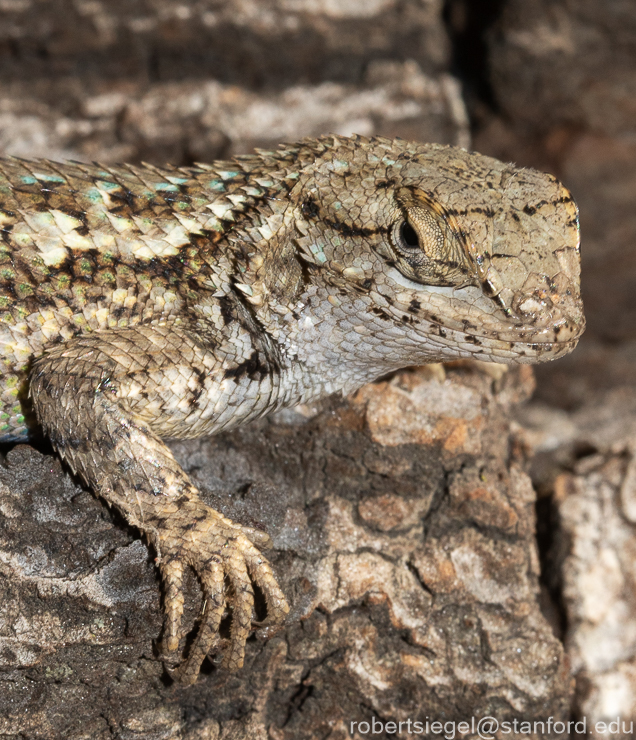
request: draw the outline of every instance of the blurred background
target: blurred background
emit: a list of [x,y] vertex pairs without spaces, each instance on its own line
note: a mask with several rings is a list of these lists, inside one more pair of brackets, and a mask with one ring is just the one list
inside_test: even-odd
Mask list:
[[589,328],[575,353],[559,362],[536,368],[537,387],[532,404],[519,413],[520,436],[536,453],[533,475],[540,498],[538,508],[546,609],[570,653],[580,711],[601,717],[613,712],[634,716],[636,689],[635,546],[636,498],[636,189],[636,4],[629,0],[262,0],[0,0],[0,155],[184,165],[224,157],[308,135],[327,133],[379,135],[453,144],[554,173],[572,190],[581,211],[583,286]]

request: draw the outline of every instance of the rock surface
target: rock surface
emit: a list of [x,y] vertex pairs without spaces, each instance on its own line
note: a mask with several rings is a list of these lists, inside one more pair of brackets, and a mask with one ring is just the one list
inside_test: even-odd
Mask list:
[[[586,718],[590,737],[631,737],[630,724],[636,717],[636,699],[634,626],[636,619],[634,559],[636,540],[633,506],[636,399],[636,222],[631,205],[636,198],[636,150],[633,137],[636,90],[632,71],[636,62],[636,7],[628,0],[567,2],[544,0],[505,0],[487,38],[491,91],[500,115],[482,116],[482,128],[475,138],[476,147],[523,163],[552,169],[573,190],[581,213],[583,294],[589,327],[577,351],[562,362],[537,369],[538,387],[536,403],[523,414],[523,423],[532,431],[524,437],[537,453],[532,476],[542,496],[538,510],[543,513],[544,577],[558,606],[555,620],[562,633],[577,683],[573,717]],[[596,728],[596,722],[606,722],[606,731]],[[621,727],[608,725],[621,717]]]

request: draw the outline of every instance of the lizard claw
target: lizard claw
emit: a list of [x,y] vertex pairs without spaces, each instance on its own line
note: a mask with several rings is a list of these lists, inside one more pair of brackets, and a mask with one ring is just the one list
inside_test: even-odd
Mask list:
[[265,532],[259,529],[245,525],[241,525],[241,529],[243,533],[253,544],[261,550],[268,550],[273,548],[273,543],[271,537]]
[[[250,539],[266,544],[270,538],[256,530],[241,527],[199,501],[190,501],[180,510],[179,525],[172,518],[169,525],[156,528],[157,543],[161,558],[160,570],[166,587],[164,605],[165,616],[164,647],[167,652],[174,652],[178,647],[184,600],[182,586],[184,565],[190,565],[198,575],[202,588],[205,603],[198,631],[186,662],[170,673],[174,678],[184,683],[193,683],[197,678],[201,664],[208,654],[217,650],[220,646],[219,627],[227,604],[232,612],[229,644],[223,655],[222,666],[233,671],[244,665],[245,643],[252,629],[254,598],[252,581],[262,590],[267,606],[269,623],[281,623],[289,611],[289,607],[269,564]],[[226,576],[230,586],[229,592],[225,587]]]

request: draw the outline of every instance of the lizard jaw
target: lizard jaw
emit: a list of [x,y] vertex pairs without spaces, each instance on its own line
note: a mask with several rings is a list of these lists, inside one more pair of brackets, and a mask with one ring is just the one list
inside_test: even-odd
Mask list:
[[462,287],[424,286],[408,279],[397,270],[392,268],[389,277],[403,289],[397,295],[397,311],[406,310],[414,299],[421,305],[420,317],[438,325],[453,336],[453,341],[467,350],[462,356],[473,354],[491,355],[493,361],[530,363],[547,361],[567,354],[573,350],[585,328],[582,301],[564,275],[549,280],[544,276],[530,275],[521,289],[513,292],[502,306],[501,296],[488,297],[481,288],[471,285]]

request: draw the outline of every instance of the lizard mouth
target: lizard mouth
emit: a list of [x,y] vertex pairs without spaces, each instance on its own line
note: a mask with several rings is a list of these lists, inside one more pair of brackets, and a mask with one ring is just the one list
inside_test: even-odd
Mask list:
[[[499,362],[539,362],[554,359],[572,351],[585,328],[585,321],[582,302],[578,290],[578,282],[561,272],[552,277],[536,274],[529,274],[518,289],[506,288],[490,296],[482,283],[459,286],[423,286],[415,283],[394,270],[390,276],[417,299],[422,308],[420,316],[441,328],[433,331],[440,332],[457,346],[466,348],[466,355],[485,356]],[[401,302],[406,302],[406,293]]]

